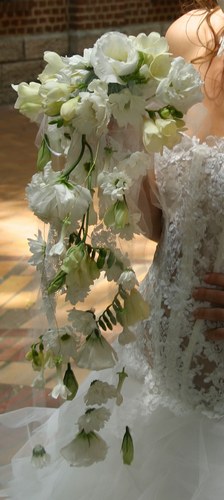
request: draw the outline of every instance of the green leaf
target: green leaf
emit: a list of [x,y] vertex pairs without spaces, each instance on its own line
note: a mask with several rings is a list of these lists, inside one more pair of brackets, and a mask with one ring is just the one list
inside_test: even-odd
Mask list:
[[103,318],[99,318],[98,322],[101,328],[105,331],[107,330],[107,328],[105,324],[102,319]]
[[109,320],[106,315],[106,313],[103,314],[103,319],[108,329],[112,331],[113,330],[113,326],[111,322]]
[[128,298],[129,295],[120,285],[119,289],[119,293],[122,298],[123,300],[124,298],[124,300]]
[[116,259],[116,258],[114,254],[111,250],[107,259],[107,266],[109,270],[113,265]]
[[47,163],[51,160],[51,152],[49,148],[49,140],[47,135],[45,134],[38,152],[37,161],[37,167],[38,171],[42,171]]
[[102,269],[105,263],[105,258],[106,260],[107,251],[103,248],[99,250],[99,255],[97,259],[97,265],[98,269]]
[[60,270],[53,279],[50,283],[47,289],[48,293],[49,294],[54,293],[57,291],[65,284],[66,274],[63,270]]
[[117,324],[117,322],[116,318],[109,308],[107,308],[106,312],[112,324],[115,325]]

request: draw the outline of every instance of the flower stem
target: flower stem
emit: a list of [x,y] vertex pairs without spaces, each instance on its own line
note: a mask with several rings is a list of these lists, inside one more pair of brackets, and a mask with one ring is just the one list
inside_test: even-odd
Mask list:
[[79,163],[81,159],[83,156],[86,145],[87,145],[86,140],[86,136],[84,135],[82,135],[82,145],[81,149],[80,154],[76,162],[64,172],[63,177],[68,178],[70,174],[75,168]]

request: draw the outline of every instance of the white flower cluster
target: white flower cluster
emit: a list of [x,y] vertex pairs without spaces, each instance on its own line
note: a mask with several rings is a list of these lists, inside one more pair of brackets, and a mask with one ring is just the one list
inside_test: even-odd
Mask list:
[[[46,67],[35,82],[12,85],[18,96],[15,107],[32,121],[40,124],[37,170],[27,187],[26,194],[30,208],[41,221],[50,225],[46,243],[40,231],[35,239],[28,239],[32,256],[29,262],[41,272],[41,287],[46,315],[49,320],[49,327],[31,347],[27,357],[38,374],[34,382],[36,386],[44,386],[44,368],[53,366],[56,370],[57,382],[51,393],[53,398],[74,399],[78,389],[78,383],[71,367],[72,359],[81,368],[97,370],[112,368],[118,362],[118,355],[106,338],[106,334],[119,324],[122,328],[117,341],[122,345],[136,341],[130,326],[149,317],[150,308],[137,290],[138,282],[129,259],[117,246],[117,236],[132,240],[134,233],[140,233],[141,214],[138,204],[140,185],[150,166],[151,156],[154,152],[162,153],[164,147],[171,148],[180,141],[185,126],[183,115],[192,105],[202,99],[200,78],[193,66],[182,59],[172,57],[166,39],[157,33],[141,34],[135,37],[112,31],[100,37],[92,48],[84,50],[83,55],[63,57],[54,52],[44,52]],[[110,417],[110,411],[102,405],[113,398],[118,406],[123,400],[121,389],[127,374],[122,370],[117,387],[98,380],[93,382],[84,399],[88,410],[78,419],[79,432],[72,442],[62,449],[62,455],[73,465],[88,465],[106,457],[107,446],[98,433]],[[108,281],[115,281],[117,288],[113,300],[97,318],[94,302],[87,310],[77,309],[77,303],[84,300],[102,273]],[[57,322],[57,306],[56,295],[64,294],[65,300],[74,306],[68,313],[68,323],[64,326]],[[123,460],[127,465],[133,460],[133,446],[128,426],[123,443]],[[46,462],[43,448],[37,448],[33,461]]]

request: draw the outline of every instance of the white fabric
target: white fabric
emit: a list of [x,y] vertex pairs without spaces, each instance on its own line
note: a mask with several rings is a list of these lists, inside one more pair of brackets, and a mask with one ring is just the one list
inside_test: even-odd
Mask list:
[[[204,333],[211,324],[202,320],[194,322],[192,312],[196,304],[192,298],[192,288],[203,283],[203,275],[210,270],[224,271],[223,245],[224,241],[224,139],[209,138],[203,145],[195,138],[183,137],[182,143],[176,146],[173,151],[166,150],[163,157],[155,155],[155,176],[164,219],[163,235],[150,270],[142,285],[143,295],[152,303],[152,313],[149,320],[137,327],[138,341],[124,350],[121,366],[125,365],[129,375],[124,387],[124,404],[119,408],[114,406],[111,419],[105,429],[105,436],[110,445],[106,461],[85,469],[69,467],[60,455],[60,448],[68,443],[74,436],[77,429],[75,425],[83,408],[83,395],[90,381],[100,376],[93,373],[81,388],[79,395],[74,401],[66,403],[58,410],[28,410],[27,419],[22,410],[0,419],[5,434],[8,425],[10,433],[21,425],[29,440],[13,459],[12,466],[3,468],[2,475],[3,495],[7,493],[13,500],[57,500],[74,498],[78,500],[115,500],[219,500],[223,499],[224,487],[224,343],[205,340]],[[125,425],[130,425],[135,445],[135,458],[132,466],[123,466],[120,454],[120,441]],[[35,470],[30,463],[31,452],[34,444],[44,444],[47,452],[51,454],[51,464],[44,469]],[[41,428],[32,431],[31,420],[39,421]],[[103,373],[102,378],[111,382],[110,375]]]

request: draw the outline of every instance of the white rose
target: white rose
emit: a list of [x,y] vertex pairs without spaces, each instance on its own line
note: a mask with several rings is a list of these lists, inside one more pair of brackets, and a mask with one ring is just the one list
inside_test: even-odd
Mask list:
[[91,58],[91,63],[94,69],[95,74],[102,80],[108,83],[118,83],[123,84],[122,77],[133,73],[137,68],[139,60],[138,52],[129,38],[124,34],[117,32],[110,32],[105,34],[97,40],[92,51]]
[[18,85],[12,85],[12,88],[18,93],[18,97],[15,104],[15,108],[20,110],[21,113],[27,117],[32,121],[38,121],[39,116],[43,112],[42,105],[42,99],[40,95],[40,90],[41,84],[34,82],[28,83],[22,82]]
[[199,73],[195,69],[192,64],[188,63],[181,57],[177,57],[172,61],[170,70],[168,76],[159,83],[156,94],[158,98],[162,100],[166,104],[172,105],[178,110],[184,113],[194,104],[201,101],[203,97],[201,90],[202,84]]

